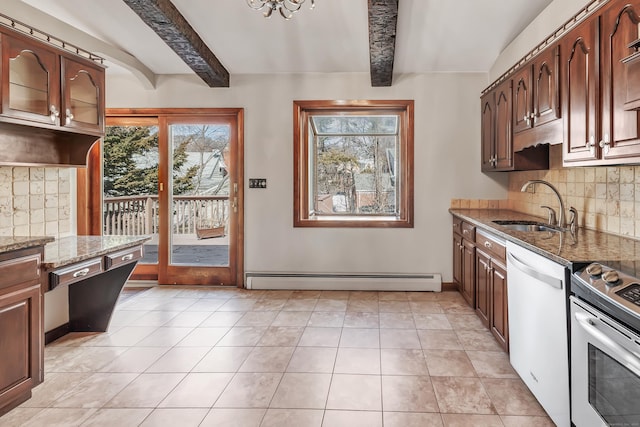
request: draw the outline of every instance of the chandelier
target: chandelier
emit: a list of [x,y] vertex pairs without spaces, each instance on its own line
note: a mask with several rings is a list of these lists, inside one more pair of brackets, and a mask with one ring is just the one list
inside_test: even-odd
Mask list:
[[[265,18],[270,18],[274,11],[278,10],[280,14],[284,19],[288,20],[292,18],[294,13],[298,11],[305,2],[307,0],[247,0],[247,4],[254,10],[259,10],[266,8],[265,12],[263,14]],[[311,9],[313,9],[315,5],[315,0],[310,0],[311,5]]]

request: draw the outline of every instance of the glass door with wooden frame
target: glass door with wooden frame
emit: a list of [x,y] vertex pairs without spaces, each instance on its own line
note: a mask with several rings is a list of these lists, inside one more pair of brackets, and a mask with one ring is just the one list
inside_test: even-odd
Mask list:
[[134,279],[157,279],[160,284],[186,284],[231,285],[242,284],[241,216],[241,164],[240,135],[238,125],[241,110],[234,110],[228,113],[187,114],[188,110],[180,110],[180,114],[158,114],[154,117],[130,116],[119,114],[121,110],[112,110],[107,119],[107,127],[103,145],[103,234],[143,234],[153,236],[145,245],[145,254],[134,272]]

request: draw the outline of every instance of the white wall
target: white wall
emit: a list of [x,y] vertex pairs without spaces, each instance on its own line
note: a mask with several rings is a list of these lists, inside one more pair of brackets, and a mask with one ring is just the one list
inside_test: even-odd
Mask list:
[[590,2],[590,0],[555,0],[540,13],[536,19],[521,32],[501,53],[492,66],[489,73],[489,82],[494,81],[547,37],[560,27]]
[[[107,76],[107,107],[241,107],[245,109],[245,272],[374,272],[441,273],[445,282],[451,281],[451,218],[447,211],[451,198],[490,199],[506,199],[506,175],[488,176],[480,172],[480,134],[479,93],[487,84],[487,74],[446,74],[412,75],[397,77],[391,88],[371,88],[369,74],[248,75],[232,76],[230,88],[209,88],[196,76],[160,76],[156,90],[146,90],[132,77],[124,75]],[[415,229],[333,229],[293,228],[293,182],[292,101],[305,99],[415,99]],[[247,188],[247,178],[268,178],[267,190]]]

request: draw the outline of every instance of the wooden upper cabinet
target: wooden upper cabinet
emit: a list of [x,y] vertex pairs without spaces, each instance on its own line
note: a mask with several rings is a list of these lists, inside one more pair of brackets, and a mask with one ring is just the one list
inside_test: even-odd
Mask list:
[[0,34],[2,50],[1,81],[2,91],[1,114],[5,117],[36,122],[43,124],[57,126],[59,122],[60,94],[60,78],[58,56],[55,52],[37,43],[19,35],[14,37],[7,34]]
[[563,160],[566,163],[597,159],[599,155],[599,148],[597,144],[599,87],[598,64],[598,39],[599,21],[598,17],[591,17],[563,36],[561,49],[566,55],[564,62],[564,78],[562,104],[562,110],[564,121]]
[[533,95],[532,126],[540,126],[561,118],[560,103],[560,47],[557,45],[546,49],[537,56],[532,67],[533,71],[532,82],[534,90]]
[[615,0],[606,5],[601,17],[601,75],[602,111],[601,131],[599,145],[603,159],[635,158],[636,162],[640,156],[640,116],[637,110],[626,110],[627,96],[628,92],[640,91],[640,77],[627,74],[626,64],[622,61],[636,52],[634,48],[629,45],[640,38],[639,34],[640,14],[640,0],[628,1]]
[[517,133],[531,128],[533,123],[533,116],[532,112],[533,102],[532,73],[532,65],[529,64],[524,66],[515,73],[513,77],[513,132]]
[[509,79],[498,85],[495,91],[495,131],[494,166],[495,170],[509,170],[513,168],[512,121],[511,123],[512,113],[512,81]]
[[73,129],[100,134],[104,133],[104,69],[87,62],[64,57],[62,59],[63,90],[62,117],[62,125]]
[[489,171],[494,169],[494,154],[495,132],[495,116],[494,112],[495,108],[494,91],[490,91],[481,97],[481,169],[484,171]]

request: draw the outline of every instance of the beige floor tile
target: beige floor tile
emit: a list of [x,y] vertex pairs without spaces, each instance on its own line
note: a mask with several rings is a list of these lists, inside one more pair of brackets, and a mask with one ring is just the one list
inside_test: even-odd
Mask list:
[[210,349],[210,347],[174,347],[169,350],[146,370],[145,372],[153,373],[170,372],[190,372],[193,368],[204,356]]
[[319,299],[326,299],[345,300],[345,301],[349,299],[350,293],[349,291],[337,291],[329,290],[327,291],[321,291],[319,297]]
[[130,322],[129,322],[128,326],[162,326],[175,317],[181,312],[179,311],[165,311],[153,310],[140,317]]
[[380,331],[376,328],[343,328],[339,344],[340,347],[363,348],[367,348],[380,349]]
[[445,427],[471,427],[469,426],[478,427],[503,427],[500,417],[497,415],[487,415],[465,414],[442,414]]
[[146,310],[142,311],[136,310],[115,310],[110,321],[109,325],[113,327],[117,326],[121,326],[130,325],[130,322],[132,322],[149,312]]
[[437,301],[440,294],[435,292],[407,292],[407,296],[410,302],[411,301]]
[[475,378],[441,377],[431,377],[432,382],[440,410],[443,413],[489,414],[496,414],[496,411],[491,401],[480,380]]
[[[32,390],[32,398],[23,403],[20,407],[27,408],[46,408],[52,404],[63,395],[71,391],[81,383],[90,377],[93,373],[46,373],[45,381]],[[0,426],[5,421],[5,415],[0,421]]]
[[287,372],[320,373],[332,373],[333,371],[336,358],[337,348],[298,347],[294,352],[287,368]]
[[304,409],[268,409],[260,426],[263,427],[299,427],[303,426],[308,427],[321,427],[324,411],[320,410]]
[[214,347],[203,357],[193,369],[193,372],[237,372],[240,367],[244,362],[253,349],[253,347]]
[[35,408],[23,407],[21,406],[14,409],[2,416],[0,425],[4,427],[20,427],[24,426],[27,422],[45,409],[41,408]]
[[280,311],[272,323],[272,326],[306,326],[308,322],[311,315],[311,311]]
[[330,312],[318,311],[314,311],[311,315],[309,320],[307,326],[314,327],[342,327],[344,323],[345,313],[337,311]]
[[463,348],[454,330],[434,330],[422,329],[417,331],[422,348],[426,350],[436,349],[451,350],[462,350]]
[[236,409],[214,408],[207,415],[200,425],[200,427],[259,427],[260,424],[266,412],[266,409]]
[[466,301],[462,300],[458,301],[452,301],[440,300],[439,303],[445,313],[450,314],[474,314],[475,310],[470,306],[468,305]]
[[215,327],[234,326],[238,321],[246,313],[242,312],[213,312],[210,316],[203,321],[199,326],[202,327]]
[[547,416],[506,416],[502,415],[501,418],[503,423],[505,427],[555,427],[555,423]]
[[440,413],[427,413],[415,412],[411,413],[403,412],[391,412],[385,411],[383,418],[385,427],[442,427],[443,425],[442,419]]
[[282,308],[282,311],[312,311],[314,310],[318,300],[316,299],[304,299],[290,299],[286,302]]
[[208,409],[200,408],[191,408],[181,409],[170,408],[166,409],[155,409],[144,421],[139,427],[195,427],[199,426],[201,422],[207,414]]
[[362,312],[379,313],[379,304],[378,300],[358,299],[349,299],[347,306],[347,312]]
[[299,373],[285,373],[270,404],[270,408],[288,408],[311,409],[324,409],[327,401],[327,397],[331,380],[331,374]]
[[177,344],[178,347],[203,347],[207,346],[212,347],[216,345],[231,329],[227,327],[199,327],[201,328],[196,328]]
[[157,326],[125,326],[110,334],[110,332],[97,336],[90,340],[85,342],[83,345],[92,346],[106,346],[121,347],[134,346],[157,329]]
[[545,416],[546,414],[540,405],[521,379],[492,379],[486,378],[482,380],[485,388],[497,410],[500,415],[524,415]]
[[388,301],[379,301],[379,313],[411,313],[411,309],[410,305],[408,301]]
[[287,367],[293,353],[296,347],[255,347],[248,356],[245,361],[239,369],[239,372],[284,372]]
[[326,407],[328,409],[363,410],[382,411],[381,392],[381,380],[380,376],[374,375],[360,375],[334,374],[332,380]]
[[161,373],[157,374],[142,374],[136,378],[121,391],[110,400],[105,406],[110,407],[135,408],[139,407],[146,408],[154,408],[183,380],[186,375],[185,373]]
[[379,317],[378,313],[356,312],[348,312],[345,314],[344,327],[347,328],[379,328]]
[[380,344],[381,348],[413,349],[421,349],[421,346],[419,338],[415,329],[380,329]]
[[246,327],[234,326],[218,341],[216,345],[221,346],[255,346],[260,340],[266,331],[267,327]]
[[478,376],[465,351],[459,350],[423,350],[430,376],[472,377]]
[[115,426],[122,427],[137,427],[152,412],[151,408],[140,409],[128,408],[104,408],[99,410],[88,418],[81,426],[94,427],[111,427]]
[[88,418],[98,410],[95,408],[48,408],[41,411],[24,423],[19,426],[24,427],[66,427],[79,426]]
[[455,330],[483,330],[483,331],[487,329],[482,323],[479,317],[475,314],[446,314],[449,322]]
[[282,299],[286,300],[290,298],[294,291],[290,290],[273,290],[266,292],[263,297],[263,299]]
[[339,312],[344,313],[347,308],[347,300],[337,299],[319,299],[314,307],[314,311],[325,312]]
[[193,408],[200,407],[211,408],[232,378],[234,374],[230,373],[189,373],[162,401],[158,407],[170,408]]
[[267,408],[283,375],[279,373],[237,373],[226,388],[215,404],[215,407],[228,408]]
[[252,311],[246,313],[236,324],[236,326],[264,326],[268,327],[273,321],[277,315],[277,311]]
[[128,347],[59,347],[45,348],[45,357],[44,364],[46,373],[60,372],[64,372],[68,373],[73,372],[95,372],[110,363],[117,357],[129,349]]
[[486,329],[484,330],[457,330],[456,333],[460,342],[465,350],[494,351],[500,351],[502,350],[491,333]]
[[99,408],[103,406],[137,377],[137,374],[123,373],[95,373],[85,380],[72,390],[60,397],[52,406],[62,408]]
[[451,330],[452,328],[446,314],[437,314],[413,314],[415,323],[417,329],[442,330]]
[[429,376],[382,376],[382,398],[384,411],[415,412],[438,412],[439,408]]
[[196,311],[188,308],[188,311],[184,311],[180,313],[176,316],[167,322],[164,326],[167,327],[181,327],[186,328],[199,326],[201,323],[211,315],[211,311]]
[[153,332],[138,343],[136,347],[171,347],[177,344],[196,328],[189,327],[160,327]]
[[413,349],[381,349],[381,370],[383,375],[428,375],[428,371],[423,352],[421,350]]
[[378,293],[378,297],[379,301],[408,301],[408,296],[407,292],[393,291],[381,291]]
[[[226,300],[214,299],[200,299],[189,307],[190,310],[199,311],[205,311],[212,312],[217,310],[221,308],[226,302]],[[244,311],[242,310],[236,310],[239,311]],[[223,311],[228,311],[227,309]],[[231,311],[236,311],[235,309]]]
[[342,328],[336,327],[306,327],[297,346],[322,347],[337,347],[341,337]]
[[349,294],[349,300],[369,300],[378,301],[379,299],[379,293],[376,291],[351,291]]
[[253,307],[253,311],[275,311],[277,312],[281,310],[285,303],[286,303],[287,299],[277,299],[264,299],[257,301]]
[[316,290],[296,290],[292,291],[289,297],[291,299],[318,299],[322,293],[322,291]]
[[240,311],[251,311],[258,300],[247,298],[245,299],[232,299],[227,301],[223,304],[216,310],[221,311],[231,311],[235,312]]
[[99,372],[128,372],[132,373],[136,372],[140,373],[146,370],[169,350],[169,347],[132,347],[117,357],[109,364],[100,369]]
[[467,354],[476,371],[480,377],[495,378],[518,378],[518,375],[510,364],[508,355],[502,351],[497,352],[493,351],[476,351],[468,350]]
[[439,302],[433,301],[410,301],[411,311],[415,314],[436,314],[444,312]]
[[304,327],[294,327],[270,326],[266,331],[260,340],[257,345],[260,346],[296,346],[304,330]]
[[325,413],[322,427],[382,427],[382,413],[377,411],[358,411],[336,410],[327,410]]
[[415,329],[415,325],[414,321],[413,316],[410,312],[406,313],[394,312],[380,312],[379,316],[380,322],[380,328]]
[[381,372],[380,349],[352,348],[340,347],[338,351],[334,371],[334,373],[349,374],[366,374],[379,375]]

